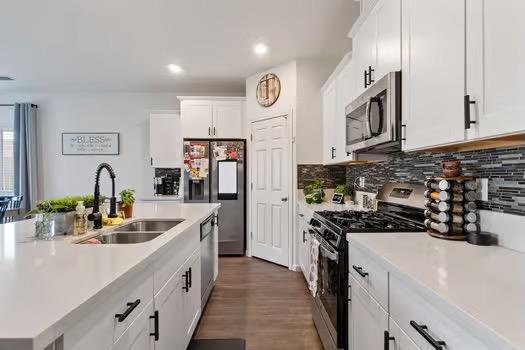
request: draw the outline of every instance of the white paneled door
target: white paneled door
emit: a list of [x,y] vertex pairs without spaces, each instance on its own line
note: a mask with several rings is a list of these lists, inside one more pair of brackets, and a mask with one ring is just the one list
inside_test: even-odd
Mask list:
[[252,150],[251,175],[253,188],[251,208],[252,214],[252,255],[285,266],[289,266],[289,208],[290,204],[288,179],[289,175],[289,138],[287,118],[283,117],[276,117],[266,120],[253,122],[251,126],[252,139]]

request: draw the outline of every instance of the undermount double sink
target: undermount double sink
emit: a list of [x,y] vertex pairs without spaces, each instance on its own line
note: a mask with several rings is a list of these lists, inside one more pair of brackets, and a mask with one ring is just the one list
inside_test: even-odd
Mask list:
[[95,237],[97,239],[103,244],[133,244],[147,242],[159,236],[184,221],[181,219],[174,219],[170,220],[166,219],[162,220],[150,219],[141,219],[116,228],[114,230],[107,232]]

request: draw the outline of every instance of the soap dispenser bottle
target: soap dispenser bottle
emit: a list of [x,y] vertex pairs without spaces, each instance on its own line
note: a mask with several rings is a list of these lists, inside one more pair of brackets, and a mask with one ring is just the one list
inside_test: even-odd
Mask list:
[[77,202],[75,217],[74,222],[74,234],[75,236],[82,235],[87,233],[87,216],[86,209],[82,200]]

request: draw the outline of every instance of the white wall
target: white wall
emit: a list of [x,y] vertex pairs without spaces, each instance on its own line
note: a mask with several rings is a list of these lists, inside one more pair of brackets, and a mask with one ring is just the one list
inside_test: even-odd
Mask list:
[[[0,103],[31,102],[39,105],[38,112],[39,184],[39,198],[48,198],[67,195],[93,193],[94,176],[97,165],[102,162],[108,162],[114,167],[117,177],[117,190],[127,187],[137,188],[137,196],[151,195],[153,171],[149,165],[149,112],[163,110],[179,110],[179,102],[175,93],[44,93],[27,94],[18,93],[0,95]],[[120,132],[120,156],[62,156],[61,151],[61,132],[101,132]],[[102,186],[102,193],[110,194],[108,175],[103,175]]]

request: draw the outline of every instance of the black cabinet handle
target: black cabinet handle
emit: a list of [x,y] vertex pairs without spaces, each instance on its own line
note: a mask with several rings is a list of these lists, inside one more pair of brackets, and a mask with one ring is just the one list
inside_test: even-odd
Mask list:
[[353,265],[352,267],[360,276],[364,278],[368,276],[369,275],[368,273],[363,271],[363,268],[359,266]]
[[331,159],[334,159],[335,158],[335,154],[336,148],[332,147],[331,150]]
[[476,103],[475,101],[471,101],[470,99],[470,95],[465,95],[464,98],[464,121],[465,129],[470,129],[471,125],[476,123],[476,121],[472,121],[471,118],[470,111],[471,105]]
[[372,79],[372,73],[376,70],[371,67],[373,66],[369,66],[368,71],[368,77],[369,81],[368,84],[369,86],[373,84],[375,81],[376,80]]
[[185,280],[184,286],[182,287],[183,289],[183,291],[187,292],[185,293],[189,292],[189,271],[186,271],[183,276]]
[[153,316],[150,316],[150,319],[154,319],[154,332],[149,334],[151,335],[149,336],[154,336],[154,340],[157,341],[159,340],[159,311],[155,311]]
[[211,127],[208,127],[208,135],[211,136]]
[[153,163],[153,159],[154,158],[150,157],[150,164],[152,167]]
[[190,289],[192,286],[192,268],[190,267],[188,271],[189,275],[189,280],[188,285]]
[[416,322],[412,320],[411,319],[410,324],[411,326],[436,350],[442,350],[445,345],[446,347],[446,345],[445,341],[435,339],[427,332],[428,328],[426,325],[420,325]]
[[368,82],[368,73],[365,69],[364,71],[364,87],[365,89],[368,85],[367,86]]
[[303,230],[303,243],[307,242],[306,241],[306,230]]
[[137,299],[137,300],[131,303],[127,303],[128,308],[126,309],[124,313],[120,314],[115,314],[115,318],[117,318],[118,322],[123,322],[131,313],[140,303],[141,302],[140,299]]
[[216,133],[216,127],[213,127],[213,134],[215,137]]
[[395,339],[395,337],[391,337],[388,331],[384,331],[384,350],[389,350],[389,347],[390,341],[394,341]]

